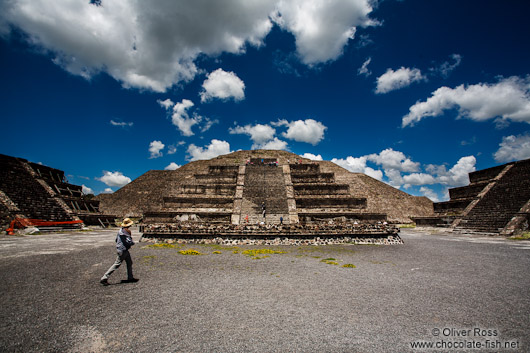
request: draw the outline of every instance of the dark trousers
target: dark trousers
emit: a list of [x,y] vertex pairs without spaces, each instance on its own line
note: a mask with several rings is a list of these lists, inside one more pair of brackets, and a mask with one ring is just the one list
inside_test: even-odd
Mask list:
[[108,279],[111,274],[117,269],[118,269],[124,260],[126,262],[127,270],[127,276],[129,280],[134,278],[132,268],[132,259],[130,254],[128,250],[125,250],[120,256],[119,252],[116,259],[114,263],[103,276],[102,279]]

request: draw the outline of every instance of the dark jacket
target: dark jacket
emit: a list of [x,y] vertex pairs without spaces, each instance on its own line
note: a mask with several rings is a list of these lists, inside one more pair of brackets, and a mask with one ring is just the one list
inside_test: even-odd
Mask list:
[[130,234],[122,228],[121,228],[118,233],[116,239],[116,245],[118,253],[121,254],[135,244]]

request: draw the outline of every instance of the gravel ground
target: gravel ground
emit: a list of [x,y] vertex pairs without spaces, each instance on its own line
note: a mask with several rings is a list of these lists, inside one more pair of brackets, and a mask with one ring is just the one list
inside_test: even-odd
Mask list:
[[[242,254],[242,250],[266,248],[187,245],[176,248],[149,248],[145,242],[137,244],[131,252],[138,284],[120,283],[126,276],[125,265],[112,275],[106,288],[98,283],[99,278],[114,261],[114,231],[102,231],[10,237],[0,236],[0,299],[0,351],[18,352],[363,352],[530,351],[530,280],[528,273],[530,262],[530,242],[405,230],[401,234],[406,244],[390,246],[266,247],[287,252],[282,254],[258,255],[259,259]],[[437,349],[413,349],[410,344],[417,341],[438,344]],[[204,254],[199,256],[180,255],[182,249],[195,249]],[[495,349],[485,349],[488,341],[490,345],[502,344]],[[467,346],[478,342],[483,345],[480,349]],[[331,258],[338,265],[328,264],[322,261]],[[514,345],[515,349],[505,349],[505,344]],[[354,264],[355,268],[341,267],[345,264]]]

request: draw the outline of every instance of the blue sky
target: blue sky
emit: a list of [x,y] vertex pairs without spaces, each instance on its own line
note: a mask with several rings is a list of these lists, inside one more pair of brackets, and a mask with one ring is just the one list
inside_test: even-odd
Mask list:
[[428,196],[435,201],[447,200],[447,189],[468,184],[468,172],[530,157],[530,28],[527,23],[530,3],[524,1],[380,0],[347,0],[179,1],[88,1],[0,0],[0,113],[3,129],[0,152],[64,170],[72,183],[84,185],[86,192],[111,192],[152,169],[174,169],[193,160],[210,158],[236,150],[262,148],[282,149],[317,159],[331,160],[354,172],[363,172],[411,194]]

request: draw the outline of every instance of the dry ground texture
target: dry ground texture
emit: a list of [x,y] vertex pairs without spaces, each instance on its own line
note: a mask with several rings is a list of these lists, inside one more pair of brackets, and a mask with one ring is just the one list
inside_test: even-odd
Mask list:
[[[517,344],[514,349],[458,349],[458,351],[498,351],[521,352],[530,350],[530,278],[527,273],[530,263],[530,242],[446,234],[431,234],[416,230],[403,230],[404,245],[386,246],[276,247],[154,246],[141,242],[132,249],[135,274],[141,280],[133,285],[120,283],[126,276],[124,265],[110,278],[108,287],[101,286],[97,281],[114,260],[113,242],[115,230],[99,231],[0,238],[1,307],[0,312],[0,351],[15,352],[391,352],[456,351],[449,349],[413,349],[414,342],[448,343]],[[475,328],[486,331],[486,335],[474,336]],[[472,334],[464,337],[456,333],[464,331]],[[195,250],[201,255],[188,255]]]

